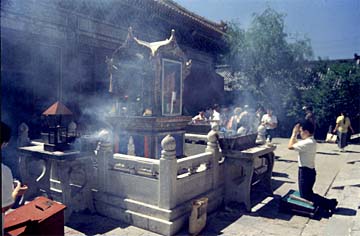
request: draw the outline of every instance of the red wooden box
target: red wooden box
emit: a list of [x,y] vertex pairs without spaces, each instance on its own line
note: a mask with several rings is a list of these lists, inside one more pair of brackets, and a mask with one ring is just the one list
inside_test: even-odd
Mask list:
[[28,203],[5,215],[4,224],[4,231],[10,235],[64,235],[64,210],[66,206],[60,203],[51,200],[45,197],[39,197],[34,200]]

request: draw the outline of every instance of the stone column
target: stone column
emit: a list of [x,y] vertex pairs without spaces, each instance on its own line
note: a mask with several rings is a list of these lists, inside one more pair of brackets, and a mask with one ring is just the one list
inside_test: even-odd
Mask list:
[[97,154],[98,166],[98,184],[97,188],[98,190],[106,193],[109,187],[108,173],[109,169],[109,161],[111,157],[112,159],[113,154],[112,145],[110,142],[106,142],[104,141],[99,143]]
[[162,149],[160,161],[159,172],[159,197],[158,204],[160,208],[169,209],[173,209],[176,205],[176,192],[177,170],[176,147],[175,139],[172,136],[168,135],[161,142]]
[[213,125],[212,128],[212,130],[208,133],[207,138],[208,139],[207,146],[205,150],[206,152],[210,152],[213,153],[212,165],[213,175],[213,188],[215,188],[218,186],[219,180],[219,161],[221,158],[221,154],[219,150],[218,141],[218,130],[219,126],[217,125]]

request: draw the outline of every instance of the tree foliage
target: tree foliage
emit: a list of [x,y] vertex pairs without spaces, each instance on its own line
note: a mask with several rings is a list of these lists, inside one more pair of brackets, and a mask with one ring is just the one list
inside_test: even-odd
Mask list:
[[343,111],[347,113],[351,119],[353,128],[359,131],[360,125],[360,66],[351,61],[340,62],[322,61],[317,63],[311,68],[312,74],[312,86],[302,92],[302,101],[309,104],[313,104],[316,111],[318,125],[322,134],[324,135],[330,125],[335,126],[336,117]]
[[299,119],[304,117],[304,112],[301,108],[305,105],[311,105],[314,109],[317,121],[317,138],[324,138],[329,126],[334,126],[336,118],[342,110],[347,112],[352,121],[353,126],[355,130],[360,131],[360,65],[351,60],[343,61],[333,61],[325,60],[311,61],[313,54],[309,39],[305,38],[289,38],[284,29],[284,15],[278,13],[272,9],[268,8],[262,14],[255,14],[250,27],[246,30],[242,29],[233,22],[228,23],[228,29],[226,39],[228,43],[228,50],[220,59],[224,64],[228,64],[233,75],[233,89],[238,90],[240,95],[236,100],[237,102],[245,99],[243,95],[251,96],[246,103],[259,104],[265,107],[272,107],[279,120],[278,132],[284,137],[291,132],[292,125]]
[[233,87],[243,93],[251,94],[250,103],[256,104],[260,104],[266,107],[272,107],[277,115],[280,121],[287,122],[292,119],[298,114],[294,112],[294,108],[298,109],[302,107],[297,100],[300,95],[298,89],[306,80],[304,65],[313,55],[309,40],[305,38],[301,39],[289,39],[284,27],[285,16],[268,7],[265,11],[260,14],[254,14],[253,20],[250,26],[247,30],[242,29],[233,22],[228,23],[228,29],[226,39],[229,45],[228,50],[221,58],[222,62],[229,65],[234,76]]

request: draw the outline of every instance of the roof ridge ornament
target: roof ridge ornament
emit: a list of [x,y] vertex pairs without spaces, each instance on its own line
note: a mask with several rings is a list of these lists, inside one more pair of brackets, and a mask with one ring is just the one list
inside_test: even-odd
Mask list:
[[170,38],[160,41],[152,42],[148,42],[143,40],[137,39],[139,38],[133,37],[134,41],[140,45],[144,46],[150,49],[151,51],[151,55],[154,56],[155,56],[156,52],[160,47],[170,44],[175,38],[175,30],[173,29],[172,28]]

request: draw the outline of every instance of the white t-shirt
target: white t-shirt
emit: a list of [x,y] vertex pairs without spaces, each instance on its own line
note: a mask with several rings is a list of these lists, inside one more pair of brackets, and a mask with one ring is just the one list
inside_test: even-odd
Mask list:
[[220,113],[215,110],[213,110],[212,119],[212,120],[216,121],[220,121]]
[[300,141],[299,141],[293,145],[294,149],[295,150],[299,152],[298,159],[299,167],[302,167],[315,168],[315,164],[316,146],[316,142],[312,136]]
[[[1,164],[2,170],[2,177],[1,181],[2,189],[2,208],[13,204],[14,203],[14,199],[12,198],[13,186],[13,178],[10,168],[5,165]],[[2,213],[2,232],[3,234],[4,220],[4,213]]]
[[[278,123],[277,118],[275,115],[269,116],[268,114],[264,114],[261,120],[261,122],[268,123],[276,123],[276,124]],[[273,128],[268,124],[265,124],[266,129],[275,129]]]

